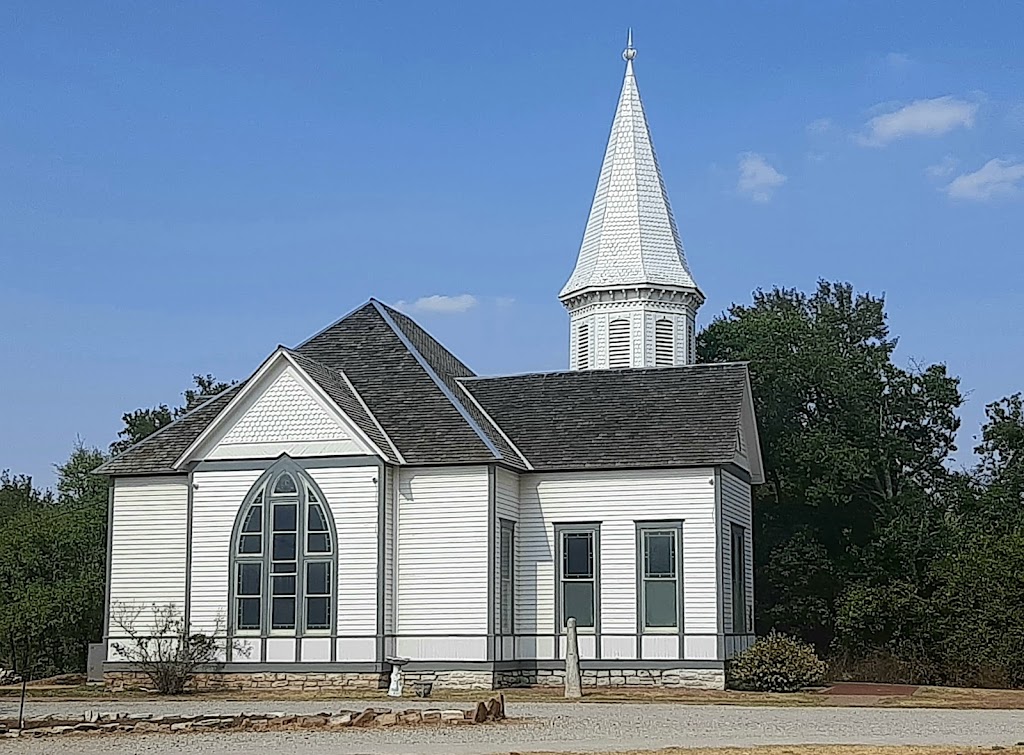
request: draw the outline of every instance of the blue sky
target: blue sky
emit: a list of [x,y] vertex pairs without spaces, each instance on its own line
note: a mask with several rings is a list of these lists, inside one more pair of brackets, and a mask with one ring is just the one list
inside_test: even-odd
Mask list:
[[92,3],[7,1],[0,11],[0,465],[48,484],[77,437],[103,448],[115,437],[123,411],[177,399],[195,371],[244,378],[280,343],[292,346],[372,296],[406,308],[478,372],[487,374],[563,368],[567,361],[567,318],[555,297],[573,267],[622,76],[621,50],[628,25],[635,29],[637,78],[693,274],[707,295],[702,323],[758,288],[779,284],[809,289],[820,276],[886,295],[900,361],[945,361],[968,393],[961,446],[968,449],[985,403],[1022,388],[1024,299],[1020,286],[1024,217],[1024,4],[1017,2],[520,2]]

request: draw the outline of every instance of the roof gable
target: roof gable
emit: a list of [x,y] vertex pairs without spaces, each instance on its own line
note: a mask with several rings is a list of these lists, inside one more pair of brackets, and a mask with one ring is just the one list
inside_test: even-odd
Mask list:
[[174,467],[182,467],[185,463],[209,459],[252,458],[273,458],[283,453],[291,456],[372,455],[388,458],[387,454],[368,435],[302,368],[287,349],[280,347],[257,371],[242,390],[225,405],[215,419],[209,423],[175,462]]

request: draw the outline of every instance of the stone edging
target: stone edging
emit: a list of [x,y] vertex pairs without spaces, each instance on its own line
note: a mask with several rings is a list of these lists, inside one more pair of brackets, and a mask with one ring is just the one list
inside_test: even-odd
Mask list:
[[180,733],[192,731],[226,730],[263,732],[267,731],[324,729],[331,730],[354,727],[384,727],[400,725],[452,725],[481,724],[505,719],[505,702],[503,694],[479,703],[471,710],[445,709],[409,709],[405,710],[368,708],[362,711],[324,712],[312,715],[297,715],[281,713],[243,713],[235,715],[158,716],[121,713],[101,713],[90,711],[79,717],[56,715],[26,719],[25,729],[18,729],[16,720],[0,720],[0,737],[9,738],[80,734],[129,733]]

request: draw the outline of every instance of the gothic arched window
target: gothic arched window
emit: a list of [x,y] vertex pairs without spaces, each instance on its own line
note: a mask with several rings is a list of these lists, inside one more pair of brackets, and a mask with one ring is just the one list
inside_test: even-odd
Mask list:
[[230,610],[231,626],[235,632],[268,634],[277,633],[302,635],[332,632],[336,612],[337,541],[333,518],[326,500],[310,477],[290,460],[283,460],[267,471],[249,492],[236,518],[232,543],[231,576],[232,593]]

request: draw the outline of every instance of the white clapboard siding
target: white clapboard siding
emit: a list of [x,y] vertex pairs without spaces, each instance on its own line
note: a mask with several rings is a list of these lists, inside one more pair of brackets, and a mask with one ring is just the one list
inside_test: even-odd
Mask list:
[[[398,631],[399,635],[478,634],[485,637],[487,631],[488,471],[484,466],[470,467],[399,469],[398,554]],[[424,648],[399,641],[399,647]]]
[[232,529],[238,512],[251,487],[262,474],[262,470],[243,470],[239,471],[211,471],[194,473],[191,576],[191,614],[192,630],[201,632],[226,631],[228,614],[229,561]]
[[[136,631],[145,632],[152,630],[153,618],[152,606],[174,605],[180,616],[185,614],[185,571],[187,551],[188,478],[183,475],[115,479],[113,498],[113,516],[111,524],[110,605],[110,635],[115,638],[126,634],[121,622],[131,623]],[[140,609],[140,613],[132,620],[131,616]]]
[[744,632],[745,627],[733,627],[732,616],[732,547],[731,524],[736,523],[744,528],[746,579],[746,604],[749,611],[753,605],[753,569],[751,485],[723,469],[721,473],[722,495],[722,513],[723,525],[721,529],[722,544],[723,596],[724,627],[726,632]]
[[[635,633],[637,628],[636,521],[683,520],[684,629],[688,633],[716,633],[718,604],[715,545],[714,476],[712,469],[681,469],[525,474],[520,477],[519,558],[517,606],[517,631],[524,633],[549,633],[555,630],[555,557],[554,524],[601,522],[599,551],[601,585],[600,610],[603,633]],[[616,654],[627,652],[624,645]]]
[[[378,495],[377,490],[379,470],[376,466],[360,467],[318,468],[309,470],[309,474],[321,489],[329,504],[338,534],[338,635],[375,635],[377,628],[378,524]],[[365,660],[352,658],[339,658],[339,660]]]

